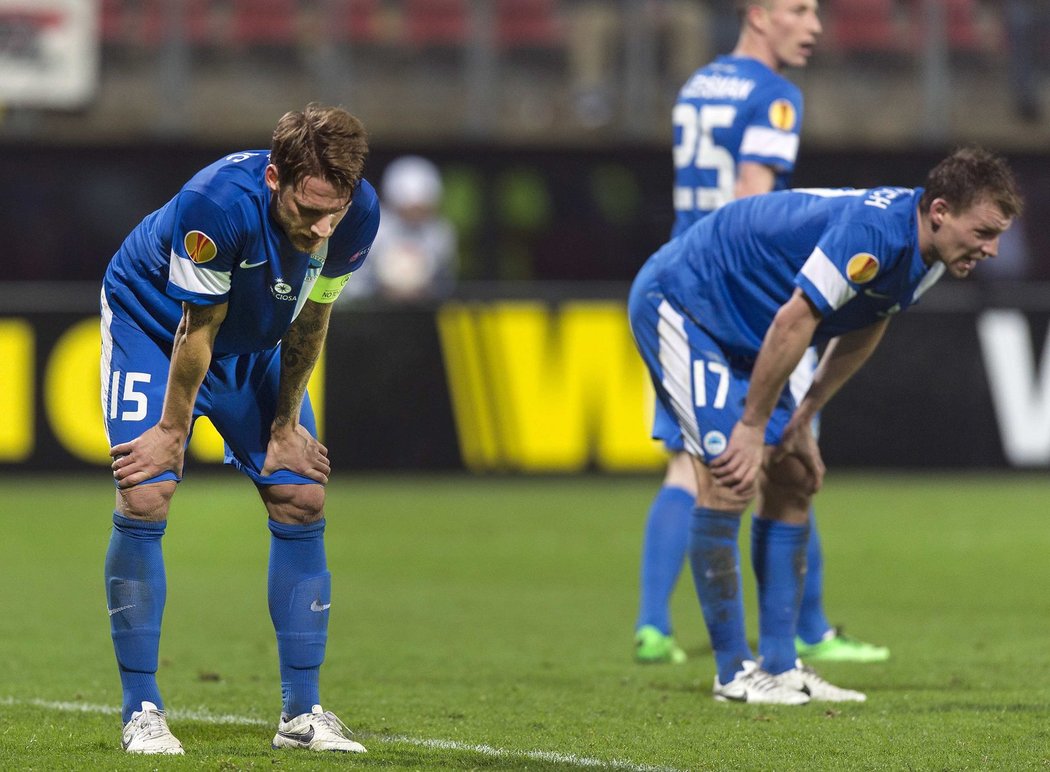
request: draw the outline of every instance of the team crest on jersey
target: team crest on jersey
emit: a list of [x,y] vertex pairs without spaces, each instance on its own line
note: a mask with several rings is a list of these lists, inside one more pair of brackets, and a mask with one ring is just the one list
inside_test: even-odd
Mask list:
[[194,263],[199,264],[209,262],[217,256],[217,248],[215,242],[203,232],[196,230],[192,230],[187,233],[184,238],[184,245],[187,255]]
[[792,131],[795,129],[797,120],[797,113],[793,104],[788,99],[777,99],[770,105],[768,115],[770,124],[775,128],[784,131]]
[[716,456],[723,452],[727,446],[727,439],[724,433],[716,430],[707,432],[703,437],[702,442],[704,452],[709,456]]
[[847,264],[846,270],[848,278],[853,282],[859,284],[863,284],[868,282],[875,278],[878,273],[880,266],[878,259],[873,255],[869,253],[857,253],[851,257]]
[[309,255],[309,264],[310,268],[320,268],[324,266],[328,251],[328,243],[326,240],[321,248],[316,252]]

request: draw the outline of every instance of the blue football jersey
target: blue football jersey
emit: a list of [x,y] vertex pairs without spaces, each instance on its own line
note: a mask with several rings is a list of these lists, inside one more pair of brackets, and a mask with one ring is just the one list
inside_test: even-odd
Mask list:
[[802,94],[798,87],[757,60],[744,57],[722,56],[693,74],[680,90],[673,112],[675,181],[673,195],[676,214],[672,235],[677,235],[699,218],[733,200],[738,163],[753,162],[771,167],[775,173],[775,190],[786,189],[797,158],[803,105]]
[[798,286],[823,315],[813,340],[818,345],[840,334],[865,327],[914,303],[944,273],[943,263],[927,268],[918,249],[917,205],[922,189],[887,187],[868,189],[798,189],[750,197],[729,203],[665,245],[652,257],[660,285],[668,299],[723,345],[729,354],[751,360],[756,355],[778,309]]
[[355,190],[347,213],[318,253],[308,254],[295,249],[270,213],[271,192],[265,185],[264,172],[270,158],[267,150],[232,153],[205,168],[189,180],[172,200],[148,216],[131,232],[109,264],[104,281],[104,291],[112,311],[125,315],[146,332],[161,340],[172,340],[181,316],[182,301],[198,304],[229,303],[228,313],[215,339],[215,355],[242,354],[276,347],[321,277],[335,278],[347,276],[362,264],[374,239],[379,223],[378,199],[373,187],[363,179]]

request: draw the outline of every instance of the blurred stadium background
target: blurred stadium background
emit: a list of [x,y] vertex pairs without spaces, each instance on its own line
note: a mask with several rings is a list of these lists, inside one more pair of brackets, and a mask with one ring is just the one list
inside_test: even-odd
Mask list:
[[[444,212],[458,231],[460,270],[454,295],[441,301],[398,304],[372,299],[343,304],[313,389],[337,468],[551,472],[659,470],[661,456],[647,439],[648,390],[622,315],[628,281],[647,256],[666,239],[671,223],[670,105],[685,75],[736,40],[730,0],[0,0],[0,225],[5,251],[0,303],[0,471],[89,469],[107,463],[97,393],[97,292],[106,263],[128,230],[200,167],[226,152],[267,146],[276,117],[313,100],[342,104],[364,120],[373,142],[367,177],[377,184],[388,162],[408,152],[435,160],[445,180]],[[831,468],[1049,468],[1050,458],[1050,238],[1043,224],[1050,218],[1050,8],[1040,0],[824,0],[825,35],[809,68],[789,75],[805,89],[806,113],[796,186],[920,185],[925,170],[952,146],[975,141],[1009,155],[1029,201],[1026,215],[1004,240],[1000,257],[967,283],[943,281],[916,310],[896,321],[875,360],[841,395],[825,416],[824,445]],[[213,462],[220,451],[205,425],[193,440],[196,459]]]

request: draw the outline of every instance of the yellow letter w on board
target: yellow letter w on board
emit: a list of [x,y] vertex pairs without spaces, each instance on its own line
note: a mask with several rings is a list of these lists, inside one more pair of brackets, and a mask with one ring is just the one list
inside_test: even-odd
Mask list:
[[574,472],[592,465],[609,472],[658,469],[664,458],[658,444],[649,439],[653,398],[648,376],[631,338],[624,303],[611,301],[570,301],[556,308],[539,301],[450,304],[439,311],[438,324],[463,460],[474,471],[505,470],[537,472]]

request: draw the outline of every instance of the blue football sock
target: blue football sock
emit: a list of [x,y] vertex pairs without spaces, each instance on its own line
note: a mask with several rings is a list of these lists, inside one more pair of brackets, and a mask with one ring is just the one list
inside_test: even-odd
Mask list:
[[323,539],[325,524],[323,519],[310,525],[286,525],[270,520],[269,527],[272,535],[268,578],[269,608],[277,638],[282,694],[282,711],[288,717],[310,712],[313,705],[319,704],[319,669],[324,659],[331,597],[331,578],[327,570]]
[[663,486],[653,500],[648,516],[644,537],[640,580],[641,588],[640,605],[636,629],[646,625],[653,625],[666,635],[671,633],[670,611],[669,607],[670,599],[685,559],[689,541],[689,531],[695,500],[693,494],[679,487]]
[[156,679],[162,614],[166,597],[166,582],[161,544],[167,521],[154,522],[132,519],[114,513],[111,537],[106,557],[104,571],[112,638],[123,690],[122,719],[127,724],[133,711],[140,710],[142,701],[149,701],[164,709]]
[[763,669],[774,675],[794,668],[796,659],[795,638],[799,607],[803,589],[809,524],[795,525],[765,519],[755,516],[752,520],[751,546],[753,567],[756,576],[759,605],[759,647]]
[[742,667],[742,661],[755,659],[746,640],[742,584],[739,562],[738,538],[741,513],[728,512],[698,507],[693,512],[689,546],[690,560],[694,581],[711,641],[720,683],[727,684]]
[[798,634],[805,643],[818,643],[832,627],[825,614],[823,603],[823,567],[822,548],[814,512],[810,509],[810,533],[807,548],[807,571],[798,625]]

